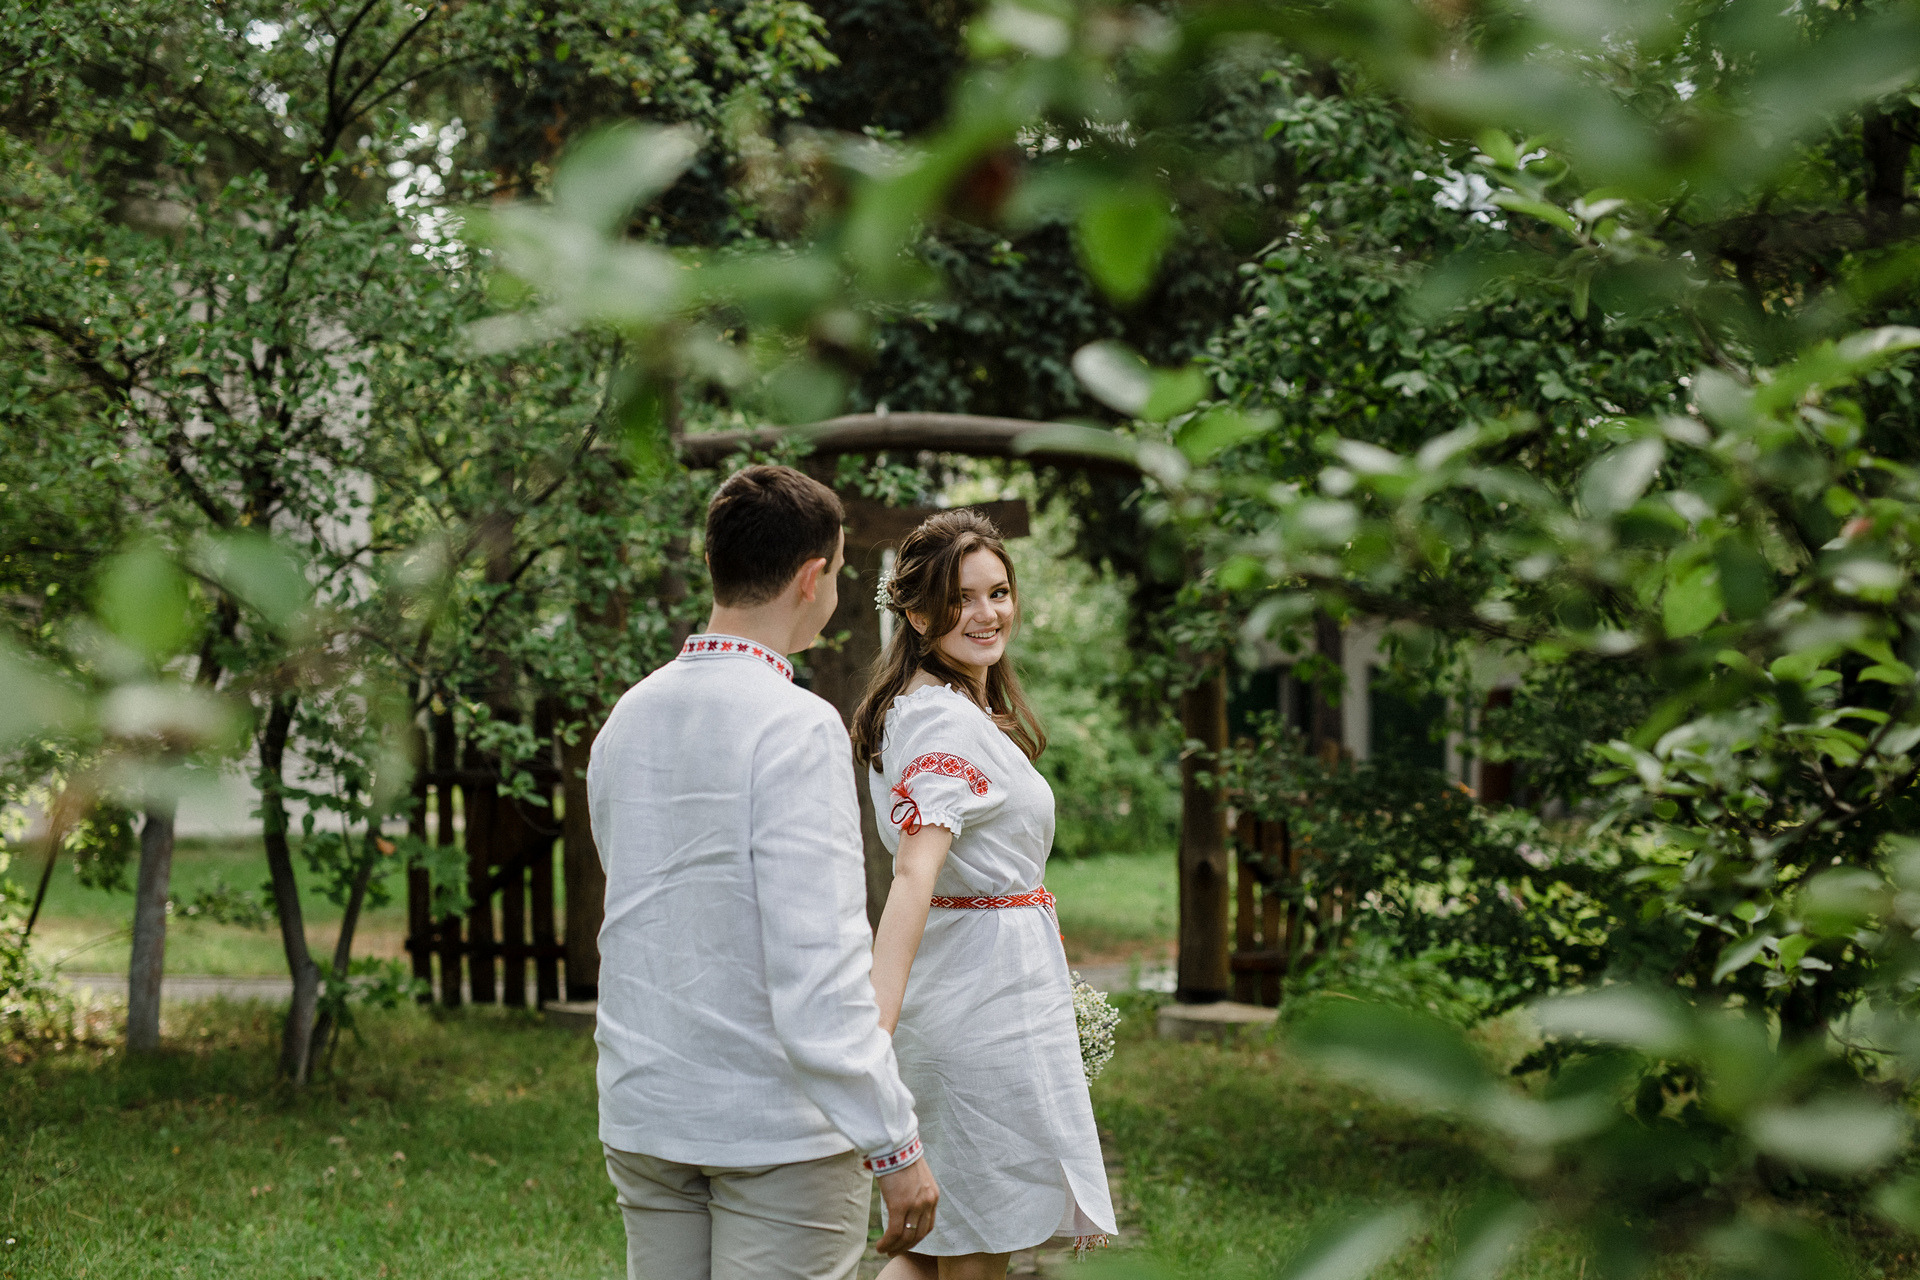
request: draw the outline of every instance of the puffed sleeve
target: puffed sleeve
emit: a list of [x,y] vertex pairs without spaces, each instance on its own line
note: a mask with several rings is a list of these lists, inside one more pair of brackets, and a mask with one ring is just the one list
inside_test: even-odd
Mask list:
[[987,757],[985,734],[1001,732],[963,696],[944,689],[927,689],[897,701],[890,715],[887,763],[890,772],[897,769],[891,788],[889,821],[905,835],[929,825],[945,827],[958,837],[967,826],[980,822],[1001,806],[1006,797],[1005,783],[990,776],[983,763]]

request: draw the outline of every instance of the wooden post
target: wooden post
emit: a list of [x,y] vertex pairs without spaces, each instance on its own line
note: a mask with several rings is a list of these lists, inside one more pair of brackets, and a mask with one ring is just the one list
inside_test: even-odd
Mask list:
[[[845,633],[846,638],[837,651],[820,648],[808,653],[813,691],[833,703],[849,726],[880,650],[879,615],[873,601],[884,549],[895,545],[937,509],[931,508],[891,508],[868,499],[842,494],[847,511],[846,562],[857,576],[843,576],[839,583],[839,603],[823,634],[831,637]],[[880,838],[866,770],[856,769],[856,789],[860,807],[866,877],[869,924],[877,928],[892,878],[892,860]],[[1031,517],[1023,499],[976,504],[976,508],[989,516],[1008,540],[1029,535]],[[828,483],[828,474],[822,470],[816,477]]]
[[[425,868],[410,867],[407,872],[408,949],[414,978],[430,987],[432,978],[433,923],[430,911],[430,882]],[[414,768],[412,789],[413,807],[409,815],[409,834],[421,842],[425,842],[427,831],[428,782],[429,763],[425,732],[416,724],[409,736]],[[423,993],[419,999],[422,1004],[431,1001],[431,993]]]
[[[847,570],[838,581],[838,604],[822,635],[826,641],[844,635],[837,648],[828,648],[824,641],[805,655],[810,670],[812,691],[834,705],[849,726],[880,648],[879,621],[873,598],[881,561],[882,542],[866,533],[857,513],[878,504],[863,503],[849,495],[842,495],[849,508],[845,554]],[[891,859],[878,838],[865,769],[854,769],[860,811],[867,886],[867,908],[870,924],[876,927],[891,880]],[[830,472],[815,477],[830,483]]]
[[528,880],[526,855],[530,842],[530,826],[523,812],[523,802],[507,795],[499,797],[496,839],[498,872],[501,884],[501,908],[502,1004],[511,1007],[525,1007],[527,1003],[527,928]]
[[1256,899],[1256,877],[1253,870],[1259,822],[1249,813],[1240,813],[1235,826],[1237,856],[1235,870],[1234,960],[1232,978],[1235,1001],[1257,1003],[1260,974],[1238,962],[1261,949],[1257,926],[1259,921]]
[[591,831],[585,775],[600,717],[596,717],[578,731],[577,742],[561,744],[563,811],[563,879],[565,922],[564,936],[566,993],[568,1000],[596,999],[600,964],[597,936],[604,915],[605,875]]
[[[464,786],[470,904],[468,912],[467,946],[470,998],[477,1003],[492,1003],[496,1000],[495,963],[496,948],[490,881],[495,855],[499,800],[496,786],[475,780]],[[473,777],[483,776],[490,763],[470,744],[466,756],[466,769]]]
[[[1330,767],[1344,755],[1344,722],[1341,708],[1328,698],[1324,684],[1316,679],[1312,688],[1310,740],[1313,753]],[[1324,613],[1315,613],[1314,630],[1317,655],[1344,674],[1344,644],[1340,626]]]
[[[544,772],[537,788],[546,802],[545,808],[528,810],[529,840],[528,846],[531,925],[537,1000],[540,1005],[559,999],[559,974],[554,895],[554,842],[559,830],[555,821],[555,789]],[[551,700],[542,700],[535,709],[535,735],[543,750],[540,765],[550,769],[554,755],[555,713]]]
[[[442,710],[433,716],[433,759],[437,776],[436,789],[437,845],[450,846],[456,842],[456,787],[454,778],[458,765],[457,743],[451,710]],[[457,1008],[462,1002],[462,950],[461,921],[457,915],[450,913],[437,920],[440,961],[441,1004]]]
[[1176,1000],[1183,1003],[1213,1003],[1231,995],[1229,956],[1229,873],[1225,808],[1214,784],[1203,784],[1199,775],[1212,770],[1226,741],[1225,675],[1215,666],[1181,697],[1181,720],[1185,738],[1194,744],[1181,761],[1182,811],[1179,850],[1179,931]]
[[[1270,1008],[1279,1006],[1281,977],[1285,967],[1287,939],[1282,920],[1283,896],[1271,882],[1261,887],[1261,926],[1262,948],[1275,956],[1276,963],[1261,975],[1257,1002]],[[1266,866],[1275,869],[1289,868],[1288,829],[1284,822],[1261,822],[1262,850]]]

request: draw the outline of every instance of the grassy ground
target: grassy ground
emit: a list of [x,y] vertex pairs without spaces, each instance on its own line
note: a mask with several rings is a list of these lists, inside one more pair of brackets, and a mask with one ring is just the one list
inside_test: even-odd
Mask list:
[[1047,886],[1055,895],[1069,957],[1076,963],[1138,959],[1156,961],[1171,958],[1177,923],[1177,907],[1174,853],[1101,855],[1050,861],[1047,871]]
[[[35,957],[73,972],[122,972],[127,968],[132,892],[91,889],[78,883],[70,861],[63,859],[57,866],[31,945]],[[168,926],[166,969],[169,973],[284,976],[287,968],[276,928],[254,929],[174,916]],[[268,875],[259,840],[188,840],[178,843],[170,890],[178,903],[221,883],[257,896]],[[401,957],[406,928],[403,880],[396,876],[389,881],[395,900],[386,907],[363,911],[354,948],[356,956]],[[302,877],[302,903],[310,945],[320,955],[330,956],[343,910],[315,890],[303,864],[295,860]],[[42,870],[36,858],[23,857],[13,866],[14,881],[30,890]],[[131,886],[134,869],[130,866],[126,880]]]
[[[1056,860],[1049,868],[1048,885],[1056,894],[1069,952],[1075,963],[1134,959],[1154,961],[1170,957],[1176,922],[1173,854],[1115,855]],[[76,880],[70,861],[59,862],[32,942],[35,956],[73,972],[121,972],[127,967],[132,894],[85,888]],[[283,976],[286,970],[277,930],[244,928],[175,916],[169,923],[166,968],[170,973]],[[263,853],[257,840],[182,840],[175,854],[172,895],[182,902],[220,883],[256,893],[266,877]],[[396,876],[389,882],[395,899],[385,907],[364,912],[356,935],[355,955],[401,958],[406,928],[403,882]],[[303,877],[303,905],[315,954],[331,955],[342,910],[313,889],[310,877]],[[37,883],[39,865],[24,857],[14,867],[15,882],[27,887]]]
[[[470,1009],[448,1017],[416,1009],[363,1017],[365,1046],[345,1041],[333,1077],[296,1098],[272,1083],[273,1016],[255,1006],[169,1006],[167,1056],[141,1064],[84,1044],[0,1070],[0,1239],[0,1278],[268,1277],[613,1280],[621,1274],[621,1230],[595,1147],[591,1041],[520,1015]],[[1433,1277],[1450,1242],[1452,1218],[1491,1184],[1483,1161],[1445,1126],[1380,1107],[1353,1090],[1318,1079],[1272,1047],[1218,1047],[1145,1040],[1145,1016],[1129,1019],[1118,1058],[1094,1090],[1128,1242],[1128,1274],[1210,1280],[1272,1275],[1324,1222],[1386,1201],[1424,1206],[1431,1229],[1411,1253],[1378,1273],[1386,1277]],[[1505,1274],[1513,1280],[1581,1280],[1591,1268],[1577,1240],[1550,1234],[1532,1240]],[[1912,1275],[1883,1239],[1845,1241],[1860,1279]],[[1700,1274],[1681,1263],[1664,1269],[1659,1280]]]

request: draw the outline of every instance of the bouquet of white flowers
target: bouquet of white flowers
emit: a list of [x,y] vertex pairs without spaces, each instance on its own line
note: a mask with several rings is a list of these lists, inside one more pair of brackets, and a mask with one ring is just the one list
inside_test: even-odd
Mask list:
[[1091,987],[1077,972],[1071,972],[1073,1002],[1085,1075],[1089,1085],[1097,1078],[1113,1056],[1115,1048],[1114,1030],[1122,1016],[1109,1001],[1106,994]]

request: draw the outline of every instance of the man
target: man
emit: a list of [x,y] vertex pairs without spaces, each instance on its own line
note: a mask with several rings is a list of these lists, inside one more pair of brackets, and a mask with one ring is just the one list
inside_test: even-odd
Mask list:
[[594,744],[587,776],[591,823],[607,872],[597,1033],[601,1139],[627,1230],[629,1280],[839,1280],[853,1275],[866,1238],[871,1170],[887,1203],[889,1228],[878,1247],[890,1256],[911,1249],[930,1229],[939,1192],[921,1154],[911,1097],[901,1083],[871,988],[862,847],[848,735],[831,705],[794,685],[785,655],[809,648],[834,610],[844,547],[842,506],[830,489],[787,467],[752,466],[728,479],[707,511],[706,551],[715,602],[706,633],[689,638],[680,656],[630,690],[616,706]]

